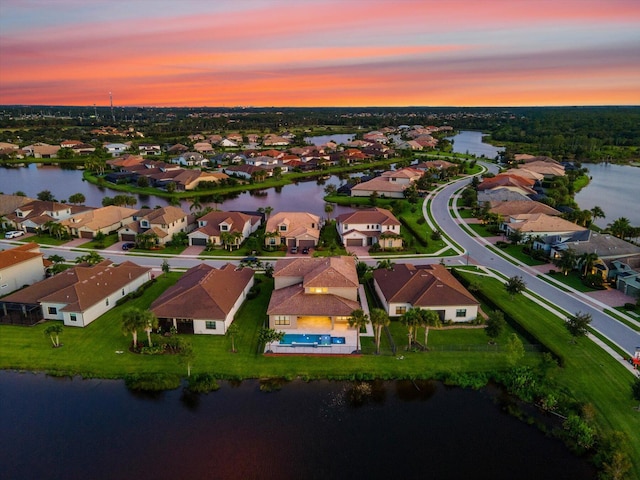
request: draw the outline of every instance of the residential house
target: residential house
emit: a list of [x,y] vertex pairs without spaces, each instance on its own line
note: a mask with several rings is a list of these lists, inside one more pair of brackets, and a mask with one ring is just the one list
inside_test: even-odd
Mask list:
[[5,217],[10,214],[15,213],[16,209],[26,204],[34,201],[34,199],[29,197],[17,195],[10,195],[0,194],[0,228],[6,229],[11,228],[11,225]]
[[223,138],[218,144],[218,146],[225,148],[236,148],[240,145],[239,144],[227,138]]
[[174,234],[181,232],[188,233],[192,230],[194,224],[192,220],[192,216],[182,210],[181,208],[173,206],[167,206],[162,208],[152,209],[142,209],[137,211],[133,216],[132,221],[117,231],[120,241],[135,242],[138,234],[145,233],[152,233],[156,235],[156,245],[163,245],[172,240]]
[[532,237],[545,237],[555,235],[567,235],[586,230],[586,228],[558,217],[549,215],[542,213],[535,213],[531,214],[514,214],[504,217],[504,222],[501,227],[507,236],[516,231],[521,232],[525,238]]
[[103,146],[112,157],[117,157],[128,152],[130,145],[121,143],[108,143]]
[[560,216],[561,212],[545,204],[530,200],[517,200],[511,201],[491,202],[490,212],[503,216],[523,214],[532,214],[541,213],[552,216]]
[[283,245],[289,247],[313,247],[317,246],[320,234],[320,217],[311,213],[303,212],[278,212],[270,217],[267,221],[265,229],[265,246],[275,248]]
[[422,171],[411,168],[405,168],[400,170],[384,172],[381,176],[372,179],[368,181],[357,184],[351,188],[351,196],[370,196],[374,193],[382,197],[391,198],[405,198],[405,189],[423,175]]
[[609,272],[609,278],[615,281],[616,289],[633,298],[637,298],[640,294],[640,256],[636,256],[619,260],[615,260],[611,262]]
[[44,279],[46,267],[43,256],[37,243],[27,243],[16,247],[0,251],[0,297],[16,290],[26,285],[29,285]]
[[236,313],[244,301],[254,282],[254,274],[251,268],[238,268],[231,264],[227,264],[219,270],[204,263],[190,269],[182,275],[176,284],[169,288],[151,304],[150,309],[157,317],[162,328],[168,330],[173,327],[180,333],[224,335],[232,322]]
[[113,205],[103,207],[87,211],[61,221],[59,223],[68,229],[69,233],[74,237],[92,239],[99,232],[106,234],[114,232],[118,230],[125,225],[133,221],[133,217],[137,210]]
[[161,146],[158,144],[139,144],[138,147],[139,154],[143,156],[158,156],[162,154]]
[[226,233],[232,236],[226,240],[231,242],[232,244],[238,246],[260,227],[262,217],[259,215],[251,215],[239,212],[233,212],[213,211],[204,215],[197,220],[197,229],[189,234],[189,245],[196,246],[205,246],[209,243],[218,246],[223,245]]
[[261,166],[257,166],[242,164],[244,165],[236,165],[230,166],[223,168],[224,173],[231,176],[239,177],[247,179],[250,179],[257,175],[270,176],[270,171],[265,168]]
[[384,308],[390,316],[399,316],[412,308],[428,309],[437,312],[441,321],[466,322],[474,320],[478,315],[479,302],[461,285],[445,267],[439,264],[424,265],[396,264],[393,269],[376,269],[373,273],[375,290]]
[[209,160],[204,157],[201,153],[195,152],[185,152],[181,152],[179,156],[172,159],[170,162],[185,166],[196,166],[201,167],[205,166],[209,164]]
[[45,228],[45,224],[50,221],[59,221],[70,218],[73,214],[73,207],[68,205],[57,202],[34,200],[24,204],[15,209],[13,213],[5,215],[4,223],[14,229],[34,233]]
[[51,145],[40,142],[24,147],[23,149],[29,156],[33,156],[35,158],[56,158],[57,154],[61,147],[58,145]]
[[534,172],[543,175],[545,179],[552,178],[558,176],[565,176],[565,169],[562,165],[555,163],[551,162],[539,161],[532,162],[526,163],[521,167],[530,172]]
[[282,137],[276,135],[270,134],[267,135],[263,137],[263,146],[286,146],[290,144],[290,141]]
[[359,246],[371,246],[377,243],[383,248],[402,248],[403,244],[402,237],[400,234],[401,222],[388,210],[376,207],[356,210],[352,212],[342,214],[336,217],[337,223],[337,230],[343,245],[348,247]]
[[330,332],[337,329],[344,331],[348,329],[348,320],[354,310],[362,308],[358,300],[358,278],[355,266],[355,258],[348,256],[339,257],[303,257],[278,260],[274,267],[274,287],[267,311],[270,328],[284,331],[321,332]]
[[50,320],[62,320],[65,326],[84,327],[115,306],[117,301],[137,289],[152,278],[151,269],[126,261],[116,266],[108,259],[96,265],[78,265],[0,299],[0,311],[9,315],[13,312],[31,313],[31,318],[37,321],[41,319]]
[[197,152],[201,154],[211,154],[215,151],[214,150],[212,146],[211,143],[207,142],[197,142],[199,143],[195,143],[193,149]]

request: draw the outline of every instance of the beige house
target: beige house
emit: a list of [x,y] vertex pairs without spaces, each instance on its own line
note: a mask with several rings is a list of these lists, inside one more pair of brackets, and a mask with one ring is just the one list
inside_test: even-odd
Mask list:
[[362,209],[340,215],[336,217],[337,223],[337,230],[343,245],[348,247],[353,246],[371,246],[377,243],[383,248],[402,248],[403,244],[402,237],[400,234],[401,222],[387,209],[377,208],[372,208]]
[[358,300],[358,280],[354,258],[349,255],[339,257],[306,257],[283,259],[276,262],[274,269],[274,288],[267,311],[270,328],[284,331],[329,332],[338,328],[345,330],[348,324],[348,319],[354,310],[362,308]]
[[238,246],[257,230],[261,223],[261,216],[257,215],[250,215],[239,212],[232,212],[212,211],[197,219],[197,229],[189,234],[189,244],[193,246],[205,246],[209,243],[219,246],[226,242],[222,241],[226,233],[231,234],[233,239],[231,244]]
[[118,234],[120,241],[135,242],[137,234],[151,232],[156,233],[157,239],[157,244],[163,245],[172,239],[173,235],[180,232],[187,233],[191,231],[194,225],[190,220],[190,215],[178,207],[170,206],[154,209],[143,209],[138,211],[134,214],[131,222],[118,230]]
[[580,231],[586,230],[586,228],[558,217],[549,215],[542,213],[535,213],[531,214],[513,214],[505,217],[505,220],[501,228],[505,231],[506,235],[510,235],[513,231],[520,231],[526,237],[545,237],[553,235],[565,235]]
[[53,320],[62,320],[65,326],[84,327],[115,306],[117,301],[132,292],[151,279],[151,268],[142,267],[132,262],[124,262],[116,266],[108,259],[96,265],[80,265],[64,271],[3,298],[1,302],[4,309],[17,307],[26,312],[35,306],[39,308],[40,319]]
[[266,223],[265,234],[265,245],[274,248],[284,245],[288,247],[313,247],[317,246],[320,234],[320,217],[316,215],[304,212],[279,212],[270,217]]
[[16,290],[26,285],[30,285],[45,278],[45,265],[43,260],[43,256],[37,243],[27,243],[17,247],[0,251],[0,297]]
[[179,333],[219,335],[224,335],[232,322],[236,313],[244,301],[254,282],[253,270],[249,268],[238,268],[230,263],[219,269],[210,266],[203,263],[190,269],[179,279],[177,283],[168,289],[150,305],[150,309],[160,321],[161,327],[167,330],[174,326]]
[[60,224],[67,228],[73,237],[92,239],[99,231],[108,234],[117,231],[126,224],[131,223],[137,210],[118,206],[111,205],[109,206],[95,209],[84,212],[67,219],[60,222]]
[[34,233],[44,228],[45,224],[50,221],[59,221],[70,218],[73,214],[73,207],[68,205],[56,202],[48,201],[33,200],[16,208],[13,213],[5,215],[3,223],[11,228],[28,232]]
[[412,168],[406,168],[395,171],[386,171],[380,176],[366,182],[359,183],[351,188],[351,196],[369,196],[375,192],[378,196],[389,198],[404,198],[406,189],[414,182],[421,178],[424,172],[420,170]]
[[382,269],[374,269],[374,288],[385,309],[390,316],[400,316],[410,309],[415,308],[427,309],[436,311],[440,317],[441,321],[466,322],[474,320],[478,314],[479,303],[453,276],[445,267],[439,264],[426,265],[396,264],[392,270]]

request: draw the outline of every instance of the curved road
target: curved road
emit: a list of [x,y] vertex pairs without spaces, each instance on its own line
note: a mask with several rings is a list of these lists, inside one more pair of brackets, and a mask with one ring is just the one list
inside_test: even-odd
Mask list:
[[538,273],[525,267],[516,266],[488,249],[481,240],[469,235],[452,216],[449,207],[449,200],[464,184],[469,183],[470,179],[463,179],[446,186],[433,197],[431,203],[431,210],[432,216],[442,230],[460,246],[465,249],[470,263],[487,266],[509,277],[521,276],[527,285],[527,289],[544,298],[570,314],[578,312],[589,313],[592,317],[591,326],[597,331],[619,346],[631,355],[640,344],[640,333],[630,328],[617,320],[610,317],[575,294],[565,292],[542,280],[537,277]]

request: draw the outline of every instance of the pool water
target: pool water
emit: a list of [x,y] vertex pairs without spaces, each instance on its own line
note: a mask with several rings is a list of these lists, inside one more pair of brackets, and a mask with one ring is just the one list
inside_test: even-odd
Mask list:
[[345,337],[334,337],[327,334],[285,334],[283,338],[280,342],[281,345],[289,345],[293,346],[297,345],[306,346],[328,346],[340,344],[345,344]]

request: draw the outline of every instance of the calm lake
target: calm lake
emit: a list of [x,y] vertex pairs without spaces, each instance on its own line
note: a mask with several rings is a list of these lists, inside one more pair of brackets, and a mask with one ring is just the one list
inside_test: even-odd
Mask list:
[[501,147],[496,147],[490,144],[482,142],[482,137],[487,135],[479,131],[461,131],[453,137],[447,137],[447,139],[453,141],[453,150],[455,153],[470,154],[476,155],[478,157],[484,157],[492,160],[496,158],[500,152],[505,149]]
[[500,395],[497,389],[477,391],[445,387],[437,382],[378,382],[361,403],[353,403],[350,383],[321,381],[306,383],[297,381],[284,385],[280,392],[262,393],[256,380],[234,384],[224,383],[218,392],[187,398],[181,390],[165,392],[157,396],[134,395],[119,381],[57,379],[39,375],[2,371],[0,375],[0,462],[3,479],[256,479],[427,478],[444,479],[595,479],[595,473],[586,460],[572,456],[559,441],[544,436],[540,431],[502,412],[499,406]]

